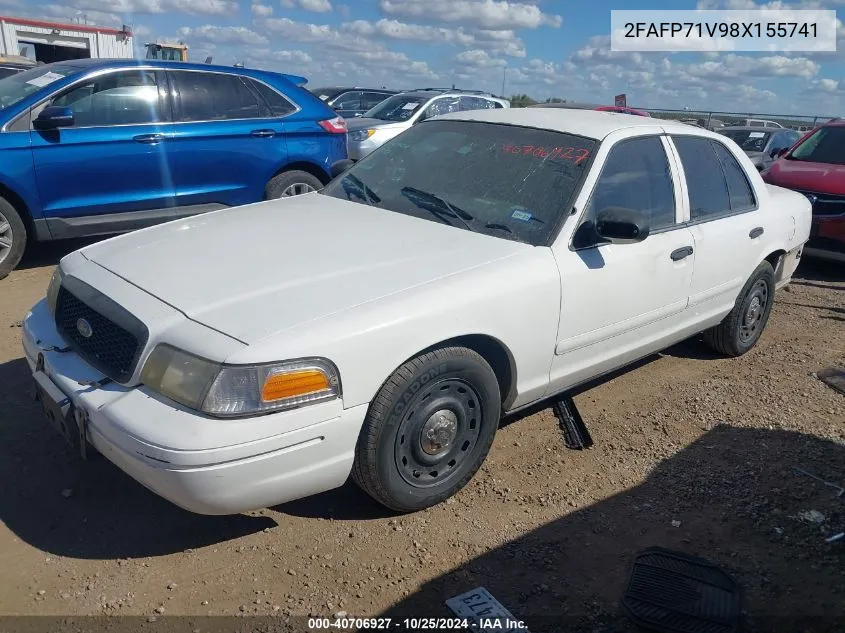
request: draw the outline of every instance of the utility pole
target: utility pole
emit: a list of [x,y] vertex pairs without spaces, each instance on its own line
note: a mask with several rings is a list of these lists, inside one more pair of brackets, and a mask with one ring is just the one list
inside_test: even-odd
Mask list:
[[507,68],[506,65],[503,69],[503,73],[502,90],[501,94],[502,98],[505,98],[505,92],[506,72]]

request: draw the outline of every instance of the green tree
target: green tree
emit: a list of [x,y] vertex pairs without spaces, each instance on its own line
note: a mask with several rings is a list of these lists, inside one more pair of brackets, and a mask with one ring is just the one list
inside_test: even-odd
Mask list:
[[529,96],[525,94],[517,94],[519,95],[514,95],[510,98],[511,106],[515,108],[520,107],[525,107],[539,103]]

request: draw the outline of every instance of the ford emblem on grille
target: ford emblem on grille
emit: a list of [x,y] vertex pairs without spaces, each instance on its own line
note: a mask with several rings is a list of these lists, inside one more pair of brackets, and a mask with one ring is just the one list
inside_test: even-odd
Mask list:
[[93,333],[93,329],[89,322],[83,318],[79,318],[76,323],[76,328],[79,334],[86,339],[91,337]]

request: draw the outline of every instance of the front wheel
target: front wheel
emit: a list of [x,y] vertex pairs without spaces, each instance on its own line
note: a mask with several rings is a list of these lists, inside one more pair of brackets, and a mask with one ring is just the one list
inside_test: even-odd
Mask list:
[[0,279],[5,278],[18,264],[23,255],[27,241],[27,233],[25,224],[15,208],[5,199],[0,196]]
[[393,510],[407,512],[433,506],[456,493],[470,481],[488,454],[498,427],[501,410],[500,392],[497,379],[489,364],[477,352],[461,347],[443,347],[421,355],[405,363],[384,384],[372,403],[358,440],[352,474],[354,481],[373,498]]
[[704,342],[715,351],[727,356],[736,357],[743,355],[757,343],[768,321],[774,299],[775,287],[774,271],[769,261],[763,261],[752,274],[740,293],[732,310],[720,324],[703,333]]
[[299,170],[293,170],[280,173],[273,177],[267,184],[265,190],[265,195],[266,199],[274,199],[294,196],[312,192],[321,189],[323,186],[322,182],[315,176],[307,172]]

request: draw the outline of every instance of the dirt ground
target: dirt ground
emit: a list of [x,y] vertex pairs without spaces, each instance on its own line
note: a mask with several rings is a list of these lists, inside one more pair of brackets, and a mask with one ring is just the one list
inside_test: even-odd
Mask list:
[[70,245],[37,250],[0,288],[0,615],[136,615],[140,624],[174,615],[272,615],[279,623],[289,616],[447,616],[446,598],[484,585],[534,632],[630,630],[619,608],[634,555],[646,546],[663,546],[705,557],[731,573],[743,587],[748,630],[845,630],[845,539],[829,543],[824,539],[845,529],[845,494],[796,471],[796,466],[840,486],[845,485],[845,398],[813,376],[813,372],[845,362],[845,267],[804,262],[790,290],[779,292],[770,322],[758,348],[738,360],[715,358],[697,340],[684,343],[575,397],[597,444],[586,452],[566,450],[552,412],[544,410],[503,422],[486,465],[457,497],[433,509],[406,516],[392,516],[349,483],[338,491],[233,518],[190,515],[153,495],[104,460],[82,464],[45,423],[29,395],[29,375],[20,347],[20,322],[27,308],[43,295],[53,266]]

